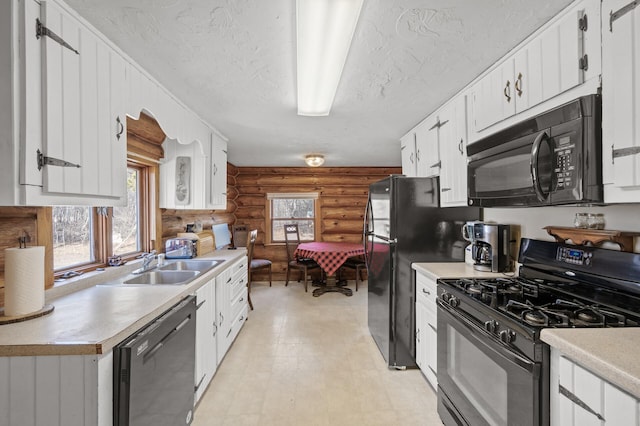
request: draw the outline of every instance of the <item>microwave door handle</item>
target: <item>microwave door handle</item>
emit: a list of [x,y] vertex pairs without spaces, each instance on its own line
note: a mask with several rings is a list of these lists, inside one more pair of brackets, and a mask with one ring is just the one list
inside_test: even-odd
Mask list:
[[531,155],[531,161],[530,163],[532,180],[534,189],[537,197],[539,201],[545,201],[548,195],[549,194],[544,194],[540,185],[538,169],[538,158],[540,146],[543,141],[548,138],[546,132],[540,132],[536,137],[533,143]]

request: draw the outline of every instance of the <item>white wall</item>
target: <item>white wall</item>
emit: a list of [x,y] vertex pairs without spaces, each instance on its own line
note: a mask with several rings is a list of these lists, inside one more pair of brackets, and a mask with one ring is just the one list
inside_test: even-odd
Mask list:
[[[598,207],[539,207],[517,208],[484,208],[484,220],[499,223],[520,225],[521,236],[524,237],[545,240],[554,240],[543,228],[547,225],[572,227],[576,212],[599,213],[604,214],[605,222],[605,229],[636,232],[640,232],[640,204],[622,204],[617,205]],[[634,252],[640,253],[640,238],[635,238]]]

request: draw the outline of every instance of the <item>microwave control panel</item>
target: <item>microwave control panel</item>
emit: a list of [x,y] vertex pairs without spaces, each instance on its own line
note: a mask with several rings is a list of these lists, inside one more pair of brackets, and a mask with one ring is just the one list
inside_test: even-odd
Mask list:
[[575,184],[577,180],[577,176],[575,176],[576,159],[574,157],[574,151],[575,145],[569,135],[554,137],[555,145],[555,152],[556,162],[554,171],[556,176],[557,188],[572,188]]

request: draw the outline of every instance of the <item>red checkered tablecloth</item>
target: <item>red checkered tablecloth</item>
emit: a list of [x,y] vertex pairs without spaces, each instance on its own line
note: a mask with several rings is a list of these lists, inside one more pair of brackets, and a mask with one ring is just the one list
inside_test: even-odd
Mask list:
[[356,243],[336,242],[313,242],[309,243],[302,243],[298,245],[295,254],[296,258],[309,258],[316,261],[328,275],[334,275],[343,263],[350,257],[364,254],[364,247],[360,244]]

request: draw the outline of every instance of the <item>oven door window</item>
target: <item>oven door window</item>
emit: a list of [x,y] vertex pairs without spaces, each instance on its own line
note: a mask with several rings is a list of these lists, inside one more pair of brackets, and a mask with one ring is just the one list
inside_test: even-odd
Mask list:
[[539,418],[538,410],[540,397],[539,380],[539,370],[533,362],[515,353],[482,330],[471,326],[440,307],[438,313],[438,381],[441,389],[467,424],[472,425],[536,425]]

